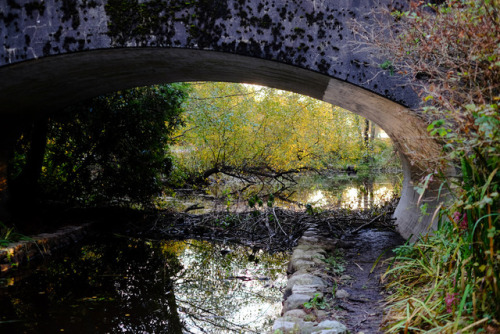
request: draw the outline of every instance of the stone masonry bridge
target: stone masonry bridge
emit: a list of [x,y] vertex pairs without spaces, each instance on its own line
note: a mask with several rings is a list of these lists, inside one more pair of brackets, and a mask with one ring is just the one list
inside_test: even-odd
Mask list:
[[[5,180],[7,156],[19,124],[45,113],[57,110],[77,101],[116,90],[158,83],[190,81],[224,81],[258,84],[304,94],[339,106],[365,117],[381,126],[395,142],[404,164],[405,179],[402,199],[395,214],[399,230],[403,236],[418,235],[428,228],[429,221],[419,222],[419,211],[416,207],[417,195],[410,183],[419,179],[426,168],[417,161],[410,165],[410,156],[436,157],[441,148],[427,136],[425,123],[414,110],[420,101],[405,79],[382,70],[380,65],[385,59],[377,59],[372,52],[360,50],[352,26],[353,19],[368,25],[372,19],[371,11],[376,8],[401,6],[397,1],[381,0],[103,0],[1,0],[0,8],[0,180]],[[5,182],[0,187],[4,198],[8,192]]]

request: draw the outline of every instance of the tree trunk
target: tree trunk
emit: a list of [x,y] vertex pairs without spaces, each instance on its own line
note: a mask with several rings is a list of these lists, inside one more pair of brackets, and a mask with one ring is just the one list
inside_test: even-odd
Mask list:
[[7,207],[7,204],[10,199],[10,193],[8,179],[9,161],[11,157],[16,141],[19,137],[21,130],[20,121],[18,118],[10,116],[3,116],[0,122],[0,221],[4,221],[10,218],[10,213]]
[[370,142],[369,133],[370,121],[367,119],[365,119],[364,129],[363,133],[364,145],[365,153],[363,158],[363,162],[365,163],[369,163],[370,161],[371,154],[370,153]]
[[371,125],[371,138],[372,146],[374,140],[378,134],[378,127],[375,123],[371,122],[370,121]]
[[39,187],[38,183],[43,163],[43,158],[45,153],[46,147],[47,136],[48,118],[43,118],[33,122],[30,131],[27,131],[27,136],[31,132],[30,148],[26,155],[26,163],[24,168],[18,177],[9,181],[11,196],[11,201],[14,210],[20,209],[24,206],[30,206],[35,204],[39,196]]

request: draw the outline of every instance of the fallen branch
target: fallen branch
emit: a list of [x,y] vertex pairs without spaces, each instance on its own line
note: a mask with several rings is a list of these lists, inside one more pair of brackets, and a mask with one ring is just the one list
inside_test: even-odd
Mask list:
[[378,219],[386,214],[386,212],[383,213],[377,216],[367,223],[364,224],[354,230],[351,234],[355,234],[359,232],[362,229],[376,222]]
[[190,206],[183,211],[186,213],[193,210],[204,209],[204,206],[200,206],[199,204],[194,204]]

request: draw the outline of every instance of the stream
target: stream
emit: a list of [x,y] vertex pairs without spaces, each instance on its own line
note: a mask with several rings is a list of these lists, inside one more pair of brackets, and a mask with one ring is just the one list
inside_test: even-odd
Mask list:
[[286,282],[286,262],[289,254],[281,253],[272,255],[245,247],[197,240],[174,241],[165,240],[153,242],[122,237],[114,235],[77,246],[32,268],[24,268],[11,276],[0,278],[0,333],[53,333],[57,332],[80,333],[219,333],[259,332],[266,331],[281,311],[282,289]]
[[[287,267],[290,251],[268,253],[259,248],[224,242],[224,238],[173,240],[167,235],[147,234],[137,237],[106,233],[58,253],[49,258],[31,263],[0,277],[0,333],[53,333],[58,332],[83,333],[270,333],[273,321],[281,315],[284,289],[287,283]],[[382,313],[380,302],[382,291],[377,278],[384,270],[381,265],[369,276],[372,265],[383,252],[385,258],[391,255],[390,249],[403,242],[395,232],[386,229],[368,228],[355,235],[341,237],[349,247],[344,249],[346,264],[345,275],[351,276],[352,280],[340,281],[338,287],[347,290],[352,296],[338,305],[339,313],[351,331],[376,332]],[[401,181],[400,175],[382,175],[367,180],[354,177],[341,177],[340,181],[331,177],[311,175],[301,178],[293,193],[293,201],[308,203],[321,210],[340,208],[349,211],[354,209],[376,207],[389,200]],[[202,197],[184,198],[177,196],[170,201],[180,209],[195,204],[206,206],[197,213],[216,210],[218,205]],[[244,210],[246,201],[232,200],[220,209]],[[289,210],[305,210],[299,206],[277,201],[276,205]],[[212,195],[223,192],[226,185],[211,188]]]
[[[297,183],[293,184],[283,181],[290,188],[281,195],[289,200],[287,201],[277,198],[275,206],[292,210],[303,210],[306,203],[321,209],[343,208],[356,209],[368,209],[376,206],[380,206],[389,201],[401,191],[403,178],[400,172],[388,173],[367,173],[349,174],[342,172],[340,173],[328,173],[322,174],[308,173],[296,178]],[[242,181],[229,177],[223,177],[213,181],[203,194],[194,194],[190,191],[180,190],[172,196],[166,196],[161,199],[166,207],[181,211],[191,207],[199,207],[200,209],[189,211],[197,214],[220,210],[227,210],[233,212],[240,212],[248,209],[247,199],[254,193],[268,193],[276,191],[281,185],[276,183],[269,185],[256,184],[246,188],[244,192],[238,192],[234,189],[243,188]],[[214,201],[214,198],[223,198],[223,201]]]

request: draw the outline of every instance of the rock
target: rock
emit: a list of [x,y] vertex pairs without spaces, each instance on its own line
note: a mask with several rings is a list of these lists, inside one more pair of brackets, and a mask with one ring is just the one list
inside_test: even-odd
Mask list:
[[322,259],[326,258],[324,257],[325,252],[321,250],[323,249],[314,249],[308,248],[310,249],[295,249],[292,255],[291,261],[298,260],[311,260],[315,258]]
[[292,293],[306,294],[311,296],[312,297],[315,293],[319,292],[318,291],[315,285],[301,285],[297,284],[295,285],[294,285],[291,291],[292,291]]
[[348,331],[342,332],[340,332],[334,329],[324,329],[326,330],[322,330],[311,332],[311,334],[330,334],[349,333]]
[[350,275],[342,275],[340,278],[341,281],[349,281],[353,279]]
[[318,243],[319,239],[316,237],[310,237],[304,236],[300,239],[299,243],[302,244],[314,244]]
[[350,295],[346,290],[340,289],[336,291],[335,296],[336,298],[341,299],[348,298]]
[[296,250],[309,251],[311,250],[316,251],[324,252],[324,251],[320,244],[316,243],[317,244],[301,244],[300,241],[298,245],[295,249],[294,252],[294,254]]
[[283,318],[287,319],[288,318],[294,318],[305,319],[303,318],[307,315],[305,311],[301,309],[291,309],[293,310],[286,311],[283,316]]
[[306,302],[310,301],[311,297],[310,295],[304,294],[294,293],[288,297],[284,303],[283,309],[286,311],[298,308],[302,306]]
[[[287,320],[284,318],[280,318],[276,319],[272,328],[273,332],[280,330],[285,333],[292,332],[298,332],[300,329],[300,321],[297,322],[293,321]],[[301,319],[296,318],[299,320]]]
[[309,285],[317,287],[318,290],[326,287],[327,285],[324,280],[316,276],[309,274],[300,273],[296,273],[290,277],[288,281],[286,290],[292,290],[293,286],[298,285]]
[[316,265],[315,261],[311,261],[302,259],[295,259],[290,262],[289,271],[291,272],[295,272],[301,270],[307,270],[315,266]]
[[291,259],[291,260],[298,259],[306,259],[305,254],[306,252],[307,251],[302,249],[296,248],[293,252]]
[[312,333],[319,334],[347,334],[348,332],[347,327],[343,324],[335,320],[325,320],[321,322],[320,322],[317,327],[320,330]]

